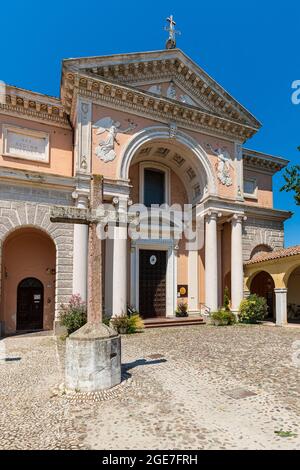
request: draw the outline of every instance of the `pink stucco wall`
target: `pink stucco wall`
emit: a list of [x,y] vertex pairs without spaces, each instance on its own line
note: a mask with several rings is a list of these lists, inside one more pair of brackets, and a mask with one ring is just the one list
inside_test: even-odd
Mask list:
[[[72,130],[62,128],[32,121],[0,114],[0,166],[31,171],[38,171],[44,173],[48,173],[66,176],[73,176],[73,134]],[[50,154],[49,163],[44,163],[17,158],[8,157],[3,155],[3,137],[2,126],[4,124],[16,126],[32,130],[45,132],[49,134],[50,148]]]
[[257,199],[247,198],[246,199],[247,204],[253,205],[257,205],[268,208],[273,208],[273,194],[272,175],[265,174],[258,172],[245,169],[244,172],[244,178],[256,179],[258,189],[257,194]]

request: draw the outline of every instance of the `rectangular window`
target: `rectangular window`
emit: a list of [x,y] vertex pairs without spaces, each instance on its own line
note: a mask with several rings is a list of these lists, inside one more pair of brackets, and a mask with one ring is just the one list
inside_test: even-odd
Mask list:
[[248,196],[254,198],[258,197],[257,196],[257,183],[255,179],[245,179],[244,182],[244,193],[246,197]]
[[165,174],[163,171],[152,169],[144,169],[144,205],[147,207],[151,207],[151,205],[156,204],[161,205],[165,203]]

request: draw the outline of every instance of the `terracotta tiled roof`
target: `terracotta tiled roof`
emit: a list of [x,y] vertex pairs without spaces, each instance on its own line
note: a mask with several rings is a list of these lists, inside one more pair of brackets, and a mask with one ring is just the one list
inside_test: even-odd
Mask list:
[[263,253],[258,255],[252,259],[246,262],[245,261],[245,265],[250,265],[255,264],[266,261],[284,258],[300,254],[300,245],[296,245],[298,246],[294,246],[284,249],[282,249],[268,253]]

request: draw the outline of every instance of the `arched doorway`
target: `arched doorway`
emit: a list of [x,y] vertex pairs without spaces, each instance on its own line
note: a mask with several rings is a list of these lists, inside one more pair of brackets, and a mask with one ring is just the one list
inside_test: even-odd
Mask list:
[[288,282],[288,297],[287,301],[288,305],[288,323],[300,323],[300,266],[296,267],[289,277]]
[[275,292],[274,294],[275,285],[274,281],[270,274],[264,271],[259,272],[252,280],[250,290],[251,294],[255,294],[266,299],[268,307],[268,320],[275,320]]
[[4,324],[4,330],[6,334],[12,334],[18,330],[43,329],[52,329],[54,320],[55,308],[56,250],[55,244],[48,234],[41,230],[31,227],[22,227],[12,232],[5,240],[3,246],[2,275],[1,319]]
[[37,278],[26,278],[19,283],[17,291],[17,323],[16,330],[28,330],[43,329],[43,318],[44,310],[43,306],[44,298],[44,286]]

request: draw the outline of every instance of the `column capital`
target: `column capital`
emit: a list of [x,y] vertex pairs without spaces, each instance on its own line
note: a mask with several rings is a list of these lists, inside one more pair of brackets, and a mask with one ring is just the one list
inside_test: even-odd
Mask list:
[[287,294],[288,290],[287,288],[275,288],[274,291],[275,294]]
[[77,189],[72,192],[72,197],[75,201],[77,206],[79,204],[86,206],[85,207],[87,208],[89,204],[90,198],[90,191],[85,189]]
[[221,217],[222,217],[222,213],[220,211],[214,210],[210,210],[205,214],[207,219],[210,220],[216,220]]
[[123,195],[121,196],[114,196],[112,200],[113,205],[116,206],[131,206],[133,203],[131,199],[127,195]]
[[234,223],[241,223],[247,221],[247,216],[243,215],[245,214],[239,214],[238,213],[234,214],[231,218],[231,222]]

